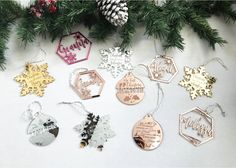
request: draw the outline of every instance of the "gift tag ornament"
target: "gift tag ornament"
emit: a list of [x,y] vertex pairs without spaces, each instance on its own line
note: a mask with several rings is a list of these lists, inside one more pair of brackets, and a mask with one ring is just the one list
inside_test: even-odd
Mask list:
[[[206,143],[212,140],[214,137],[215,132],[214,127],[214,122],[213,118],[208,110],[208,108],[205,110],[200,109],[202,108],[196,107],[184,113],[180,114],[179,119],[179,132],[180,136],[181,136],[193,145],[196,146]],[[214,107],[218,107],[221,111],[223,116],[225,115],[220,105],[216,103],[216,104],[210,106]]]
[[100,151],[102,151],[104,147],[105,142],[109,141],[107,140],[115,136],[115,134],[113,130],[111,129],[110,124],[110,119],[108,115],[104,116],[95,115],[92,113],[86,110],[82,103],[80,102],[72,102],[74,103],[67,102],[63,102],[59,104],[69,104],[73,106],[74,105],[80,105],[80,109],[81,107],[86,113],[87,111],[87,117],[85,121],[84,121],[80,124],[74,127],[75,131],[79,133],[79,137],[81,138],[80,145],[81,148],[88,146],[97,148]]
[[133,133],[132,133],[135,143],[141,148],[145,150],[152,150],[157,148],[161,143],[163,138],[163,134],[162,129],[158,122],[156,121],[155,120],[152,115],[148,114],[141,120],[136,123],[133,129]]
[[[27,129],[27,133],[30,137],[29,136],[29,141],[33,144],[39,146],[46,146],[50,144],[57,138],[59,131],[59,127],[56,125],[57,121],[52,117],[48,115],[41,113],[41,108],[42,110],[41,104],[38,102],[36,101],[30,104],[28,109],[24,115],[28,115],[27,117],[30,122]],[[39,111],[33,113],[32,106],[32,105],[38,105],[40,109]]]
[[81,99],[86,100],[84,99],[89,99],[98,97],[100,96],[104,86],[105,82],[105,80],[100,76],[96,70],[88,70],[86,69],[82,71],[79,71],[83,69],[77,69],[72,73],[71,80],[71,85],[76,92],[77,92]]
[[212,97],[212,89],[213,85],[216,81],[216,78],[207,73],[206,70],[205,66],[209,63],[213,61],[217,61],[220,64],[227,70],[227,68],[224,64],[222,60],[219,58],[217,57],[210,60],[204,65],[197,67],[199,68],[194,68],[184,67],[184,71],[185,75],[184,74],[184,79],[179,82],[179,85],[185,88],[186,88],[187,91],[189,91],[191,99],[195,99],[200,96],[202,96],[204,95],[208,97]]
[[[145,115],[144,118],[139,121],[134,125],[132,135],[133,138],[135,143],[137,144],[137,146],[144,150],[148,151],[153,150],[160,146],[161,143],[163,139],[163,133],[162,128],[158,122],[153,118],[153,115],[157,112],[162,101],[164,96],[164,93],[158,82],[158,90],[157,105],[155,109],[152,113]],[[160,93],[162,93],[162,99],[160,99]]]
[[22,87],[21,94],[21,96],[24,96],[31,93],[32,94],[36,94],[36,95],[41,97],[44,95],[44,91],[48,84],[52,83],[55,79],[51,76],[49,74],[47,70],[49,64],[35,65],[28,63],[27,65],[26,63],[26,68],[24,72],[20,75],[17,76],[13,79],[18,82],[19,82]]
[[118,82],[116,86],[117,92],[116,97],[123,103],[129,105],[133,105],[138,103],[142,101],[144,97],[144,85],[142,81],[133,75],[133,73],[129,72]]
[[62,36],[59,42],[58,47],[56,52],[68,65],[72,64],[86,60],[88,60],[92,44],[93,43],[84,36],[84,35],[79,32],[73,32],[75,33],[70,33],[72,34]]
[[110,71],[113,77],[116,78],[121,73],[125,70],[132,70],[132,64],[130,63],[131,59],[132,51],[127,51],[129,50],[121,51],[123,50],[119,47],[113,47],[115,48],[110,48],[106,50],[101,50],[100,52],[102,57],[102,61],[99,66],[100,69],[107,69],[107,71]]
[[148,65],[149,77],[151,80],[155,81],[169,84],[174,77],[175,77],[178,72],[177,67],[175,63],[173,58],[165,56],[156,56],[150,64]]

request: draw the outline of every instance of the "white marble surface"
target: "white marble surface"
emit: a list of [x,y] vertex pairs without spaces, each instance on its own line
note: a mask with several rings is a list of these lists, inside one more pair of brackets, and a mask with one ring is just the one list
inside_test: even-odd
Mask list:
[[[90,69],[96,69],[100,61],[99,49],[111,47],[115,41],[115,36],[104,43],[96,43],[92,38],[93,44],[89,60],[69,66],[62,61],[55,53],[58,40],[53,43],[48,40],[37,39],[47,54],[46,59],[41,52],[38,58],[43,59],[49,64],[49,71],[51,75],[55,77],[56,81],[47,87],[45,97],[39,98],[33,95],[22,97],[19,95],[20,89],[19,84],[12,79],[24,70],[24,64],[29,61],[34,61],[34,57],[38,50],[36,42],[24,48],[21,41],[17,40],[16,32],[13,29],[8,45],[9,49],[6,51],[7,61],[7,70],[0,73],[0,79],[1,83],[0,92],[0,109],[1,113],[0,120],[0,130],[1,134],[0,143],[0,168],[50,168],[54,167],[61,168],[76,168],[81,167],[96,168],[118,168],[123,167],[128,168],[135,167],[133,168],[176,167],[236,167],[236,152],[235,148],[236,136],[235,132],[236,128],[236,111],[235,113],[236,92],[235,88],[236,84],[235,71],[236,73],[236,25],[229,24],[225,24],[221,18],[211,17],[209,21],[212,27],[218,29],[221,36],[227,40],[228,44],[223,47],[217,46],[215,51],[208,47],[207,43],[199,38],[187,25],[182,32],[186,44],[183,52],[176,50],[170,50],[167,54],[173,56],[179,69],[179,72],[170,85],[162,84],[165,93],[165,97],[160,109],[155,117],[163,127],[164,134],[164,138],[163,142],[159,148],[153,151],[147,152],[140,150],[133,142],[131,135],[133,125],[149,111],[155,107],[156,99],[156,87],[154,82],[150,82],[146,77],[139,76],[146,86],[145,90],[146,94],[144,100],[136,106],[128,106],[120,103],[116,97],[115,85],[122,75],[114,80],[110,74],[104,70],[98,70],[106,81],[105,87],[100,98],[88,100],[83,102],[87,109],[97,114],[109,114],[111,118],[111,124],[117,135],[108,141],[105,145],[104,151],[100,152],[93,148],[80,149],[78,135],[72,128],[83,120],[84,116],[65,105],[57,105],[62,101],[75,101],[80,99],[77,95],[69,86],[68,82],[70,73],[76,68],[81,67],[86,67]],[[216,102],[220,103],[227,115],[224,119],[218,110],[212,114],[215,120],[216,138],[210,142],[199,147],[194,147],[178,135],[178,115],[196,106],[204,108],[208,105]],[[40,101],[43,106],[43,112],[53,116],[57,119],[60,130],[57,140],[49,146],[45,147],[36,147],[29,143],[26,133],[27,122],[25,122],[21,119],[21,115],[26,109],[27,105],[34,100]],[[217,81],[213,89],[213,98],[202,98],[192,101],[186,91],[177,84],[182,79],[184,66],[197,67],[213,57],[220,57],[228,67],[228,71],[226,71],[218,64],[214,62],[207,66],[207,71],[216,77]],[[149,62],[155,55],[153,40],[143,36],[144,28],[139,28],[134,39],[132,50],[134,51],[132,58],[133,65]],[[87,36],[88,30],[81,26],[76,26],[73,30],[78,30]],[[158,49],[161,53],[160,43],[158,42]],[[28,1],[22,1],[25,5]]]

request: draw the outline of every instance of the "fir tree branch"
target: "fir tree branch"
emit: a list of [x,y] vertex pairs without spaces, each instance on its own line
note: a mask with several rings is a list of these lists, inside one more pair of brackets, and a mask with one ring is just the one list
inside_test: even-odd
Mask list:
[[228,43],[220,37],[219,37],[218,33],[216,29],[212,29],[205,18],[201,17],[201,16],[196,14],[195,12],[190,12],[192,13],[189,13],[187,20],[189,24],[193,29],[199,36],[199,37],[207,40],[210,46],[214,49],[215,49],[215,44],[224,45],[222,44]]

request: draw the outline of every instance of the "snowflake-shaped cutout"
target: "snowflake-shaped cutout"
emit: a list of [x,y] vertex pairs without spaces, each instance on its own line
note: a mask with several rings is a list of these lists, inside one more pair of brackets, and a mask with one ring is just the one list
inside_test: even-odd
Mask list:
[[108,72],[109,70],[114,78],[115,78],[121,73],[125,70],[132,70],[133,68],[133,67],[130,61],[131,61],[131,59],[132,51],[127,50],[123,51],[122,50],[120,47],[112,47],[114,48],[105,49],[100,51],[100,52],[102,56],[102,61],[99,66],[100,69],[107,69]]
[[186,90],[190,92],[190,96],[192,100],[197,98],[198,96],[202,96],[204,95],[208,97],[212,97],[212,93],[211,88],[212,90],[212,85],[216,82],[216,78],[211,76],[205,71],[205,67],[203,66],[199,66],[201,67],[195,68],[184,67],[184,73],[185,71],[184,79],[179,82],[179,85],[186,88]]
[[24,96],[31,93],[35,94],[38,96],[43,96],[44,94],[44,90],[47,86],[48,84],[53,82],[54,80],[55,79],[51,76],[49,74],[47,70],[48,66],[47,64],[37,65],[27,64],[26,67],[26,69],[22,74],[15,77],[14,80],[20,83],[22,87],[21,94],[21,96]]
[[89,145],[89,146],[94,147],[100,150],[100,151],[103,149],[105,141],[106,143],[107,141],[107,140],[115,136],[115,134],[113,130],[111,129],[110,124],[110,119],[108,115],[100,117],[101,116],[95,116],[94,114],[90,113],[87,116],[87,120],[84,121],[80,124],[74,127],[74,128],[80,135],[80,136],[82,139],[80,143],[80,147],[82,148]]

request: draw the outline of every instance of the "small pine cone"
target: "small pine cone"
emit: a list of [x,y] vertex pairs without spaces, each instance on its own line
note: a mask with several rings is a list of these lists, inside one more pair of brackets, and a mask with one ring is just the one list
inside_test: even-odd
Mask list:
[[109,22],[115,26],[122,26],[127,22],[128,18],[128,13],[127,0],[96,0],[98,7],[101,12]]

